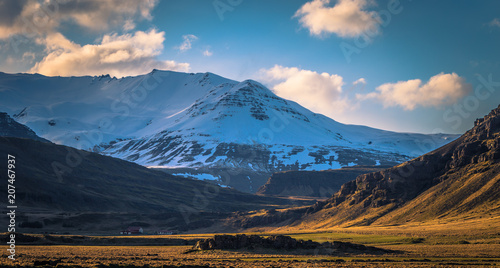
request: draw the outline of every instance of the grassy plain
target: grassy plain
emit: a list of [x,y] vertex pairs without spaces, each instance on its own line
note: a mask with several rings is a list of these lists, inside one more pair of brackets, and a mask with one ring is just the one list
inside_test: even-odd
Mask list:
[[[314,231],[308,230],[293,231],[279,230],[251,233],[265,236],[272,234],[286,234],[298,239],[311,240],[320,242],[331,241],[342,241],[363,244],[398,251],[398,253],[379,255],[360,254],[362,255],[342,254],[333,256],[321,255],[310,252],[259,249],[245,250],[219,250],[185,253],[192,245],[163,245],[162,239],[175,239],[191,244],[196,240],[210,237],[214,234],[184,234],[167,236],[107,237],[92,237],[92,241],[109,241],[98,246],[86,245],[20,245],[16,246],[17,260],[13,262],[7,258],[7,254],[3,253],[0,263],[2,267],[56,266],[61,267],[333,267],[451,267],[455,266],[466,267],[483,267],[500,266],[500,218],[493,219],[440,223],[438,221],[424,224],[412,224],[395,226],[361,227],[340,228]],[[125,245],[120,244],[120,239],[124,239]],[[130,239],[138,241],[130,244]]]

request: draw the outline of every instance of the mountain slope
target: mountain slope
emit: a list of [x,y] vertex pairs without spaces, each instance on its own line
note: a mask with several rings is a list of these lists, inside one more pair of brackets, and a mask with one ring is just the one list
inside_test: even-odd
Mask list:
[[[7,137],[0,137],[0,152],[12,154],[17,158],[16,172],[19,200],[25,209],[45,209],[53,211],[130,211],[151,212],[161,210],[176,210],[180,204],[190,204],[194,195],[198,192],[215,199],[203,208],[214,211],[233,211],[243,209],[249,204],[262,204],[271,203],[279,199],[255,196],[220,187],[201,181],[182,178],[155,171],[130,162],[106,156],[74,149],[70,147],[40,142],[32,140]],[[6,169],[7,160],[0,167]]]
[[[256,191],[273,172],[289,170],[313,170],[336,169],[346,166],[359,165],[394,165],[415,157],[455,139],[456,135],[428,135],[390,132],[362,126],[345,125],[319,114],[315,114],[296,103],[279,97],[258,82],[250,80],[238,82],[209,73],[192,74],[153,70],[150,74],[118,79],[107,76],[95,77],[47,77],[35,74],[0,74],[0,105],[20,122],[28,126],[41,136],[56,143],[93,151],[131,161],[142,165],[176,168],[206,169],[213,172],[224,169],[236,170],[239,174],[228,184],[244,191]],[[215,174],[221,179],[224,174]]]
[[320,202],[310,208],[303,223],[319,226],[331,226],[341,224],[355,225],[378,224],[399,224],[410,221],[422,221],[446,218],[494,217],[500,215],[500,106],[482,119],[477,120],[474,127],[456,140],[434,151],[395,167],[383,171],[359,176],[356,180],[344,184],[339,192],[326,202]]
[[[155,171],[127,161],[79,150],[64,146],[22,138],[0,137],[0,152],[5,156],[9,154],[15,157],[15,175],[16,203],[22,211],[16,218],[18,223],[28,227],[30,222],[43,222],[44,230],[67,231],[85,230],[91,232],[110,230],[115,233],[129,223],[139,221],[154,225],[183,230],[203,226],[231,212],[268,208],[276,206],[290,205],[288,200],[268,197],[256,196],[217,186],[206,182],[178,177]],[[7,161],[1,161],[0,170],[7,170]],[[0,196],[3,200],[7,200],[7,191],[3,191]],[[7,189],[7,179],[2,184]]]
[[[430,138],[435,139],[442,144],[454,136],[439,135],[431,136],[415,134],[401,134],[378,130],[366,127],[344,125],[318,114],[314,114],[296,103],[282,99],[257,82],[248,80],[226,87],[217,86],[208,91],[206,95],[198,99],[188,108],[168,117],[156,121],[137,133],[141,138],[118,142],[103,152],[146,165],[196,167],[215,165],[239,166],[248,168],[248,164],[254,165],[254,169],[270,171],[292,169],[322,169],[345,166],[351,163],[374,163],[381,162],[396,163],[422,149],[423,141]],[[256,156],[250,161],[246,160],[250,157],[241,153],[251,151]]]
[[24,138],[36,140],[44,142],[49,142],[49,141],[40,137],[32,130],[24,125],[21,124],[12,119],[7,113],[0,112],[0,137],[11,137]]
[[287,171],[274,173],[263,186],[261,186],[256,194],[287,196],[308,196],[324,198],[328,198],[338,191],[343,184],[354,179],[358,176],[364,174],[379,171],[387,168],[390,166],[355,166],[351,167],[344,167],[340,169],[333,170],[313,171]]

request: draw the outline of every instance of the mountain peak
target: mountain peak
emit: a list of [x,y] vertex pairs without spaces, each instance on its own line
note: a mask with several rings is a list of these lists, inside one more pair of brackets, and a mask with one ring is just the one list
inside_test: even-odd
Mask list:
[[243,84],[253,85],[259,87],[265,88],[262,84],[254,80],[250,79],[247,79],[241,82]]
[[[3,75],[0,80],[0,86],[3,90],[0,105],[9,114],[18,114],[17,119],[45,137],[60,144],[91,150],[99,150],[103,153],[145,165],[157,166],[209,168],[214,171],[223,168],[238,168],[249,172],[250,177],[244,175],[234,184],[243,189],[252,191],[265,182],[271,172],[291,169],[302,170],[320,170],[358,164],[369,165],[397,164],[414,157],[421,141],[429,136],[418,134],[402,134],[356,126],[344,125],[326,117],[319,116],[296,103],[279,97],[263,85],[253,80],[235,81],[210,73],[186,73],[170,71],[154,70],[148,74],[112,80],[108,78],[97,81],[96,77],[36,77],[32,75]],[[440,135],[435,135],[436,146],[449,142]]]
[[236,85],[233,90],[240,93],[247,94],[252,94],[261,96],[270,97],[275,99],[279,98],[269,89],[260,83],[254,80],[245,80]]

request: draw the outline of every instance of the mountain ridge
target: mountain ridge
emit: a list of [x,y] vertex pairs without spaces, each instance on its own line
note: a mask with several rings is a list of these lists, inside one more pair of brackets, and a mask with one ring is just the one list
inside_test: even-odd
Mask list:
[[50,143],[51,142],[38,136],[33,130],[28,127],[24,125],[19,123],[13,119],[6,113],[0,111],[0,137],[12,137],[32,139],[38,141]]
[[458,217],[478,216],[490,213],[496,214],[500,213],[500,181],[500,105],[486,116],[475,121],[475,126],[453,142],[412,160],[383,171],[361,175],[354,180],[343,185],[339,191],[331,198],[324,202],[320,202],[311,208],[309,217],[317,219],[321,214],[328,215],[331,219],[324,221],[326,225],[349,224],[365,225],[374,224],[388,224],[403,223],[409,221],[421,221],[453,216]]
[[[255,80],[235,81],[210,73],[184,73],[154,70],[148,74],[117,79],[109,76],[89,77],[47,77],[39,75],[20,74],[14,75],[0,74],[1,105],[20,122],[30,127],[41,136],[56,143],[96,152],[134,162],[146,166],[218,170],[227,168],[240,170],[243,175],[233,180],[235,188],[245,191],[255,191],[273,172],[291,170],[313,170],[336,169],[346,166],[359,165],[393,165],[403,162],[430,150],[426,145],[430,139],[433,148],[455,139],[457,135],[439,134],[430,135],[392,132],[361,126],[343,124],[322,115],[314,113],[292,101],[283,99]],[[19,98],[20,94],[27,97]]]

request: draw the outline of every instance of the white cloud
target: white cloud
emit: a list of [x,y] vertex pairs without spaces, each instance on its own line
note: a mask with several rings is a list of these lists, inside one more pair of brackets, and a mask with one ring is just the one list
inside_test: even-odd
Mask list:
[[423,85],[421,80],[417,79],[405,81],[400,81],[396,83],[386,83],[376,88],[376,92],[365,94],[357,94],[357,100],[375,99],[381,101],[385,107],[390,107],[399,106],[407,110],[414,110],[417,106],[428,107],[440,107],[455,103],[460,99],[468,94],[472,90],[472,86],[464,81],[466,80],[455,73],[449,74],[441,73],[430,78],[428,82]]
[[347,109],[353,108],[349,100],[343,95],[342,86],[344,85],[343,78],[337,74],[319,73],[308,70],[304,70],[294,67],[290,68],[276,65],[273,68],[261,70],[262,80],[274,85],[272,89],[276,94],[286,99],[292,100],[315,112],[334,117],[342,113]]
[[213,52],[208,49],[207,49],[203,51],[203,55],[209,57],[213,55]]
[[498,18],[494,18],[490,23],[489,21],[489,25],[492,27],[499,27],[500,29],[500,20]]
[[365,90],[366,85],[367,83],[365,79],[366,78],[360,78],[353,82],[349,89],[349,91],[353,92],[356,91],[360,92]]
[[303,5],[296,13],[294,17],[298,17],[302,26],[308,28],[312,35],[318,35],[333,33],[341,37],[357,37],[369,31],[377,34],[379,24],[377,20],[377,13],[372,11],[366,11],[365,8],[369,4],[369,0],[338,0],[336,4],[332,7],[328,6],[331,0],[314,0]]
[[126,20],[123,26],[123,30],[127,32],[132,30],[135,29],[136,26],[133,20]]
[[[152,11],[157,4],[158,0],[82,0],[21,0],[19,1],[0,1],[0,40],[12,37],[11,43],[15,49],[19,49],[18,45],[27,42],[39,44],[34,50],[17,56],[16,62],[10,69],[23,68],[23,71],[37,72],[47,75],[98,75],[108,73],[115,76],[134,75],[149,72],[152,68],[185,71],[189,71],[189,64],[157,59],[163,49],[164,33],[153,30],[148,32],[134,31],[137,21],[152,20]],[[70,25],[76,31],[86,31],[90,33],[96,33],[100,36],[110,30],[117,31],[132,32],[128,34],[106,34],[95,44],[76,44],[62,35],[59,31],[62,25]],[[29,66],[22,65],[30,62]],[[24,41],[19,44],[18,39]],[[38,62],[34,61],[43,58]]]
[[157,0],[109,0],[105,1],[95,0],[77,1],[79,0],[67,0],[63,1],[51,0],[40,1],[34,0],[27,0],[25,1],[0,1],[0,39],[4,39],[16,34],[23,34],[31,37],[36,36],[43,36],[57,31],[57,28],[64,23],[72,22],[86,29],[94,31],[104,31],[116,26],[120,27],[124,25],[130,30],[132,26],[131,22],[134,20],[152,20],[151,12],[158,2]]
[[29,71],[51,76],[68,76],[108,74],[119,77],[146,73],[155,68],[162,69],[180,71],[189,71],[189,63],[179,63],[172,61],[163,61],[155,59],[163,50],[163,43],[165,39],[164,32],[158,32],[153,29],[148,32],[138,31],[133,34],[116,35],[118,34],[104,35],[100,44],[88,44],[83,46],[74,43],[67,39],[61,33],[54,33],[42,38],[38,39],[38,42],[46,46],[47,54],[44,58]]
[[194,35],[190,34],[186,35],[183,35],[183,40],[184,40],[182,44],[178,47],[176,47],[180,52],[184,52],[191,49],[192,47],[192,42],[198,39],[199,38]]
[[366,85],[366,80],[364,78],[360,78],[352,83],[354,84],[352,85],[357,85],[359,84]]

